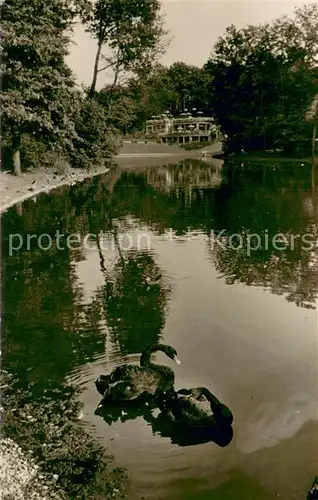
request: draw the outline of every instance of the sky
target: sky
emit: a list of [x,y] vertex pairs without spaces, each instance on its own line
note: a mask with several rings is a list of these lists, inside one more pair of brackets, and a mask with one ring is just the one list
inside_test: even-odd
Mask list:
[[[162,7],[165,14],[165,26],[169,31],[169,39],[173,38],[160,62],[168,66],[177,61],[181,61],[201,67],[207,60],[217,38],[223,34],[227,26],[233,24],[240,29],[249,24],[255,24],[270,21],[282,15],[291,15],[296,7],[308,3],[301,0],[294,2],[284,1],[278,2],[253,0],[248,2],[223,0],[222,2],[211,0],[162,0]],[[79,83],[89,84],[91,83],[96,46],[96,42],[86,33],[81,25],[76,25],[72,46],[67,61],[76,76]],[[110,74],[100,72],[97,84],[97,90],[109,81]]]

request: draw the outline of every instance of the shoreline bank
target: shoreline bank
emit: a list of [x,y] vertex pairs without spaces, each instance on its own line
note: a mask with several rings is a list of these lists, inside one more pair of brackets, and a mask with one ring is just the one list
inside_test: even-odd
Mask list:
[[52,477],[53,481],[49,475],[44,473],[34,461],[24,453],[20,446],[10,438],[1,436],[0,443],[0,479],[3,498],[9,500],[23,500],[27,498],[30,500],[43,500],[50,495],[50,499],[61,500],[66,500],[66,493],[54,484],[54,479],[57,479],[57,476]]
[[101,167],[96,167],[91,170],[68,168],[63,172],[58,172],[51,168],[40,168],[24,172],[18,177],[11,174],[11,172],[0,172],[0,215],[17,203],[21,203],[28,199],[43,193],[47,193],[55,188],[67,185],[72,185],[100,174],[106,173],[111,169],[109,165]]

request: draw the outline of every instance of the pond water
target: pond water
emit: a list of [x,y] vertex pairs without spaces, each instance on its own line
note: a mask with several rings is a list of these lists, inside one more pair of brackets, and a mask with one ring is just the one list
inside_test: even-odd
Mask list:
[[[317,206],[310,166],[285,162],[281,164],[223,162],[216,160],[211,163],[190,162],[144,167],[118,166],[108,173],[72,187],[61,188],[12,208],[4,214],[2,235],[4,331],[3,340],[3,367],[18,376],[21,385],[33,384],[35,399],[49,386],[55,387],[65,381],[80,387],[84,424],[97,440],[113,452],[119,465],[127,467],[131,477],[128,499],[167,500],[188,499],[303,500],[318,470],[317,455],[317,297],[318,293]],[[233,438],[228,446],[220,447],[213,442],[185,447],[172,443],[170,437],[162,437],[143,416],[109,424],[96,410],[101,399],[93,382],[102,373],[107,373],[123,362],[138,362],[144,346],[161,342],[174,346],[183,364],[177,366],[162,353],[155,354],[154,360],[175,369],[176,388],[206,386],[234,413]]]

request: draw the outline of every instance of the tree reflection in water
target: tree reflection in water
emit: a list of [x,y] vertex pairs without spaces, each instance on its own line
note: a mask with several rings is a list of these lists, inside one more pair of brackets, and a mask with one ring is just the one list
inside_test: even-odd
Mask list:
[[[246,248],[238,249],[216,245],[211,249],[211,231],[223,231],[227,238],[236,233],[246,243],[248,235],[255,233],[263,236],[266,228],[270,239],[280,232],[290,240],[291,235],[309,235],[317,243],[317,171],[302,163],[273,165],[267,164],[227,162],[222,166],[192,162],[142,169],[115,170],[109,175],[97,177],[72,187],[59,188],[55,193],[41,196],[3,214],[2,255],[4,314],[4,366],[39,381],[45,372],[47,379],[60,380],[75,366],[101,353],[104,330],[101,323],[106,321],[112,339],[123,355],[140,352],[145,344],[157,342],[164,326],[165,310],[170,290],[152,254],[135,250],[121,253],[117,243],[117,261],[113,270],[107,269],[104,253],[98,248],[102,272],[105,277],[104,287],[96,292],[95,299],[88,305],[82,303],[82,291],[75,274],[74,263],[85,259],[83,248],[58,250],[55,246],[44,252],[33,241],[30,249],[23,247],[11,256],[7,253],[9,234],[18,233],[26,240],[26,235],[31,233],[55,235],[57,230],[66,236],[72,233],[87,234],[102,231],[115,236],[120,227],[125,231],[123,220],[127,215],[148,225],[151,230],[161,233],[171,228],[178,234],[185,234],[189,229],[201,231],[206,236],[211,262],[228,284],[239,283],[267,288],[273,293],[282,295],[299,306],[314,308],[318,290],[318,264],[317,245],[310,252],[302,246],[300,238],[295,238],[294,249],[277,250],[271,245],[248,255]],[[52,363],[48,363],[44,355],[49,349]],[[27,373],[36,357],[40,361]]]
[[161,332],[164,326],[167,301],[170,290],[164,279],[160,268],[156,265],[152,256],[146,252],[134,250],[122,254],[118,259],[111,274],[112,278],[106,278],[105,283],[97,295],[102,302],[106,315],[108,329],[110,333],[112,345],[117,347],[122,356],[141,352],[145,346],[155,344],[159,342]]
[[[215,216],[216,225],[219,230],[226,228],[222,235],[224,240],[222,245],[212,237],[209,241],[209,252],[211,260],[228,284],[240,283],[267,288],[274,294],[285,295],[287,301],[306,308],[314,308],[317,297],[318,281],[317,221],[314,213],[315,195],[310,189],[310,173],[309,168],[291,172],[281,171],[264,166],[262,171],[258,167],[254,172],[254,179],[251,179],[251,173],[242,171],[235,165],[229,165],[227,183],[224,194],[221,189],[217,195],[223,199],[223,210]],[[253,246],[257,244],[257,234],[262,245],[253,251]],[[248,251],[249,238],[251,243],[252,250]],[[213,235],[217,236],[217,230]],[[235,235],[231,241],[231,235]]]
[[[122,220],[127,214],[122,205],[126,200],[121,200],[113,191],[112,195],[107,188],[118,174],[115,170],[105,183],[105,178],[100,177],[95,189],[95,193],[89,193],[89,196],[81,196],[81,212],[85,215],[87,231],[96,235],[96,242],[101,271],[104,277],[104,285],[95,292],[94,306],[99,309],[106,323],[113,354],[127,355],[141,352],[145,346],[154,344],[158,342],[165,322],[165,311],[170,290],[165,278],[150,252],[131,247],[127,252],[121,246],[119,239],[119,232],[126,233],[126,227]],[[110,247],[118,255],[111,267],[107,261],[107,252]],[[103,250],[103,236],[109,239],[107,249]],[[104,231],[102,237],[99,231]]]
[[[189,229],[199,231],[209,247],[211,262],[228,284],[239,283],[267,288],[272,293],[281,294],[300,307],[314,307],[318,288],[318,269],[317,246],[310,252],[302,247],[300,238],[296,239],[294,249],[277,250],[271,245],[266,249],[251,252],[250,256],[244,251],[216,245],[211,249],[210,233],[224,230],[227,238],[236,233],[246,242],[248,234],[262,234],[266,228],[270,238],[278,232],[288,236],[310,234],[317,242],[317,172],[300,163],[273,165],[228,162],[219,168],[194,162],[185,163],[157,168],[115,171],[110,175],[100,176],[70,188],[66,187],[13,208],[3,215],[2,247],[3,355],[3,369],[16,374],[18,380],[12,388],[27,386],[30,398],[43,413],[43,426],[53,398],[58,401],[66,378],[88,363],[105,357],[105,329],[108,342],[115,345],[115,357],[140,353],[145,344],[157,343],[163,330],[170,289],[152,253],[135,249],[126,253],[118,247],[117,231],[126,232],[124,218],[129,216],[135,224],[146,224],[150,231],[161,233],[170,228],[178,234],[185,234]],[[27,234],[49,234],[53,238],[57,230],[66,236],[72,233],[87,234],[102,231],[114,236],[117,261],[111,267],[100,245],[97,249],[104,281],[88,305],[83,299],[83,288],[76,274],[77,263],[86,259],[84,248],[58,250],[54,244],[48,251],[39,250],[34,239],[29,250],[25,246],[10,256],[8,250],[9,234],[20,233],[25,243]],[[143,417],[155,432],[179,445],[189,445],[190,436],[172,425],[161,415],[155,417],[151,410],[144,407],[112,414],[110,407],[105,417],[108,422]],[[64,407],[57,404],[64,418]]]
[[[299,162],[289,163],[247,162],[243,164],[227,160],[222,169],[222,175],[213,173],[213,167],[205,173],[201,163],[192,161],[173,166],[123,171],[113,189],[115,212],[117,216],[128,212],[160,233],[171,229],[179,235],[185,234],[189,229],[202,231],[207,237],[210,258],[212,263],[228,284],[240,283],[267,288],[274,294],[283,294],[290,301],[301,307],[314,308],[318,292],[317,215],[317,199],[310,165]],[[211,245],[211,232],[216,236],[224,229],[223,236],[228,240],[234,234],[232,245]],[[262,248],[251,252],[247,252],[247,239],[253,234],[260,235]],[[271,243],[274,236],[280,234],[287,239],[287,248],[280,250]],[[309,249],[308,241],[316,245]],[[306,244],[300,239],[306,237]],[[242,240],[242,248],[237,248]],[[266,234],[269,242],[266,247]],[[253,238],[252,245],[257,241]]]

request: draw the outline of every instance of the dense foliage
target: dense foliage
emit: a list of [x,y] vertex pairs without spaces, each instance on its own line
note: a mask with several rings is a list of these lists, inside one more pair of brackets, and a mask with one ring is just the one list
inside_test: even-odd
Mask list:
[[[160,38],[163,33],[159,14],[159,2],[122,1],[110,2],[82,0],[53,0],[49,3],[39,0],[21,1],[5,0],[2,6],[2,26],[3,42],[1,52],[2,90],[1,95],[3,132],[2,137],[3,152],[6,164],[11,162],[15,174],[19,175],[21,171],[21,159],[24,167],[38,163],[39,158],[61,158],[77,166],[100,162],[116,151],[116,136],[126,121],[120,117],[127,104],[112,103],[114,92],[109,93],[106,99],[91,99],[86,90],[78,88],[71,71],[65,62],[71,39],[73,24],[79,15],[90,32],[97,37],[100,50],[97,65],[101,54],[101,48],[108,44],[115,62],[111,64],[118,79],[119,71],[140,71],[150,60],[159,47]],[[98,77],[96,69],[93,78]]]
[[208,92],[209,76],[204,70],[178,61],[167,68],[160,65],[155,65],[150,73],[145,77],[139,79],[135,78],[130,81],[127,90],[127,92],[136,103],[136,116],[132,125],[135,128],[142,128],[146,120],[152,116],[167,111],[173,114],[178,114],[187,109],[195,108],[203,111],[210,115],[208,102],[209,98]]
[[27,134],[49,145],[62,147],[70,144],[75,135],[73,118],[78,109],[79,101],[71,73],[64,61],[69,41],[68,29],[72,21],[73,11],[68,6],[68,2],[61,0],[55,0],[49,4],[41,0],[33,0],[27,3],[20,0],[6,0],[2,7],[2,27],[4,36],[2,47],[2,123],[11,145],[15,170],[18,175],[20,171],[20,155],[21,141],[23,134]]
[[116,152],[116,131],[107,122],[107,118],[105,108],[94,99],[89,98],[83,102],[75,123],[75,129],[77,137],[73,142],[74,147],[71,152],[72,159],[72,163],[78,166],[88,166],[91,162],[98,163],[109,158],[112,154]]
[[227,147],[234,152],[241,149],[266,149],[279,148],[290,154],[304,153],[310,150],[312,126],[305,121],[306,111],[312,102],[317,91],[318,75],[316,62],[318,46],[318,4],[296,10],[292,19],[281,18],[272,23],[238,30],[233,26],[228,27],[224,36],[217,41],[210,59],[205,66],[206,70],[211,75],[210,92],[213,108],[223,132],[228,135]]

